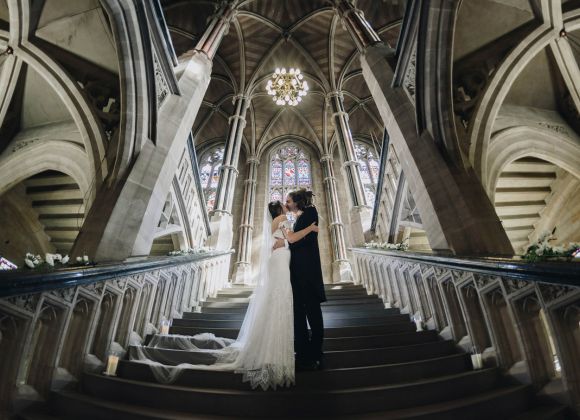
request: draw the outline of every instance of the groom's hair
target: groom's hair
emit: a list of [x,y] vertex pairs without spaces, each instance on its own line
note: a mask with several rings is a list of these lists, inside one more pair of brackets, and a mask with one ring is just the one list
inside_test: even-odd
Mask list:
[[271,215],[272,219],[274,219],[281,214],[282,214],[282,203],[279,201],[273,201],[268,204],[268,209]]
[[314,195],[311,191],[304,189],[300,189],[289,193],[289,194],[292,199],[296,204],[299,210],[304,210],[304,208],[312,206],[312,198]]

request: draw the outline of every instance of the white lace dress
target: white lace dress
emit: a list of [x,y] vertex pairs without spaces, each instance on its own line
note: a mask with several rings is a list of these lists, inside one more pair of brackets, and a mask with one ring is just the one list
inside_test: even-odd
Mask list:
[[[194,336],[172,335],[155,335],[147,347],[133,346],[130,355],[132,360],[148,364],[159,381],[165,383],[171,383],[186,369],[233,371],[243,375],[243,380],[249,382],[253,388],[274,389],[280,386],[289,386],[295,383],[293,304],[289,265],[290,261],[290,250],[285,248],[279,248],[272,252],[268,261],[263,263],[260,272],[262,277],[252,296],[238,336],[236,340],[218,337],[210,333],[199,334]],[[184,350],[190,352],[191,363],[174,364],[162,349]],[[284,237],[279,227],[267,243]],[[289,228],[291,223],[284,221],[281,226]]]

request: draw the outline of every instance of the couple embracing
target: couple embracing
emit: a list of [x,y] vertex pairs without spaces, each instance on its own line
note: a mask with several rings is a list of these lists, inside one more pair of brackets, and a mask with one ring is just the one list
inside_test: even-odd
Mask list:
[[[133,360],[149,364],[158,380],[162,382],[172,382],[185,369],[232,371],[243,375],[243,380],[249,382],[253,388],[260,387],[265,390],[295,384],[295,370],[314,370],[323,368],[323,318],[320,304],[326,300],[323,282],[318,241],[318,213],[312,202],[312,191],[298,190],[289,194],[285,205],[278,201],[267,204],[272,223],[265,221],[258,284],[252,296],[238,336],[235,340],[219,337],[209,333],[187,336],[180,335],[156,336],[147,347],[138,347],[138,351],[132,355]],[[171,348],[189,351],[191,363],[173,363],[161,352],[155,351],[161,348]],[[288,220],[287,215],[289,211],[298,215],[293,227]]]

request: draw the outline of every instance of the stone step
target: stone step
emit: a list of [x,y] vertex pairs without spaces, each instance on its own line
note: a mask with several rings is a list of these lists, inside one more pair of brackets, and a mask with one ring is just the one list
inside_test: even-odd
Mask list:
[[545,201],[534,201],[530,202],[520,202],[500,203],[495,206],[497,214],[500,218],[504,216],[512,216],[523,215],[538,214],[546,205]]
[[500,383],[497,369],[484,369],[477,371],[469,371],[457,374],[393,385],[351,388],[346,383],[341,390],[323,390],[303,388],[295,388],[263,392],[232,390],[217,390],[157,384],[87,373],[83,376],[82,387],[86,394],[104,399],[161,409],[165,408],[188,413],[270,417],[275,413],[290,416],[328,416],[408,408],[454,400],[490,391]]
[[[384,303],[380,303],[343,305],[323,305],[321,306],[323,314],[330,313],[351,313],[355,312],[372,313],[376,313],[385,310]],[[247,305],[237,306],[222,305],[212,306],[207,307],[202,307],[202,313],[210,314],[211,313],[245,313],[247,309]]]
[[[359,326],[346,326],[330,328],[325,328],[324,332],[325,336],[330,338],[337,337],[351,337],[375,335],[381,335],[399,332],[414,332],[416,328],[415,324],[410,322],[399,322],[387,325]],[[239,332],[239,328],[205,328],[174,325],[170,327],[170,334],[190,335],[190,336],[203,333],[212,333],[219,337],[230,338],[236,338]]]
[[[353,318],[347,317],[340,319],[334,319],[324,318],[324,328],[334,328],[346,326],[388,325],[395,323],[410,322],[410,317],[406,314],[400,314],[398,315],[390,315],[379,317],[375,317]],[[179,319],[174,319],[172,323],[173,326],[180,326],[200,328],[240,328],[242,323],[242,319],[234,320],[214,320],[192,319],[183,318]]]
[[[339,301],[332,301],[324,302],[320,305],[323,307],[342,306],[361,306],[370,308],[374,306],[384,308],[383,302],[379,298],[375,297],[371,299],[367,298],[357,299],[353,299],[346,301],[343,300]],[[206,301],[201,303],[202,311],[206,308],[228,308],[232,309],[239,308],[247,308],[248,304],[247,302],[233,302],[211,301]]]
[[[339,389],[347,383],[349,388],[387,385],[434,377],[444,375],[456,374],[471,370],[471,362],[468,354],[453,354],[440,357],[434,356],[427,359],[398,363],[347,368],[328,368],[322,371],[306,372],[296,372],[296,387],[312,389]],[[242,381],[242,375],[229,372],[210,371],[191,369],[184,369],[174,384],[180,386],[222,389],[251,390],[250,384]],[[117,374],[124,379],[136,380],[157,383],[149,365],[131,361],[122,361]]]
[[[364,294],[350,295],[351,294],[333,295],[327,295],[327,303],[333,302],[337,304],[342,303],[347,304],[353,301],[357,301],[357,303],[374,303],[378,299],[379,299],[377,295],[369,295],[365,292]],[[231,303],[249,303],[250,299],[250,296],[240,296],[236,295],[226,296],[222,296],[218,295],[219,296],[207,298],[204,303],[216,302]]]
[[[392,342],[390,346],[381,348],[345,349],[330,351],[325,351],[325,364],[330,369],[339,369],[369,367],[384,365],[414,362],[433,358],[460,354],[452,341],[434,341],[415,344],[401,345]],[[216,358],[210,354],[184,350],[175,347],[172,343],[165,345],[160,342],[155,350],[164,364],[173,365],[184,363],[195,364],[213,364]],[[131,360],[137,357],[136,347],[130,346]]]
[[549,187],[552,182],[556,179],[556,173],[544,173],[522,172],[503,172],[500,176],[497,182],[496,188],[532,188],[536,187],[540,188],[545,187]]
[[[386,308],[388,309],[379,308],[375,310],[364,311],[343,311],[339,310],[330,312],[328,311],[324,311],[324,319],[339,319],[350,318],[354,319],[363,318],[373,318],[400,314],[399,308]],[[202,320],[243,320],[245,313],[239,312],[232,312],[228,313],[220,312],[209,313],[205,312],[200,313],[198,312],[184,312],[182,315],[183,319]]]
[[[345,415],[333,416],[333,419],[360,419],[364,420],[377,419],[406,419],[441,420],[460,419],[487,420],[491,417],[498,420],[510,418],[524,410],[530,399],[529,387],[521,385],[499,388],[472,396],[443,402],[403,409],[362,414]],[[227,417],[180,412],[170,410],[139,406],[116,401],[105,400],[73,392],[59,392],[55,399],[55,405],[59,410],[59,417],[46,417],[47,420],[54,418],[76,420],[80,418],[84,420],[125,420],[148,419],[197,420],[223,420]],[[534,420],[545,419],[561,420],[566,417],[530,417]],[[45,420],[44,416],[34,420]]]
[[568,420],[577,417],[572,414],[566,406],[553,404],[555,405],[547,405],[534,407],[530,409],[511,418],[510,420]]
[[430,331],[412,332],[400,332],[388,334],[351,337],[343,337],[339,338],[325,337],[324,342],[324,351],[352,350],[357,349],[368,349],[381,348],[395,346],[400,346],[437,341],[439,337],[436,331],[428,330]]

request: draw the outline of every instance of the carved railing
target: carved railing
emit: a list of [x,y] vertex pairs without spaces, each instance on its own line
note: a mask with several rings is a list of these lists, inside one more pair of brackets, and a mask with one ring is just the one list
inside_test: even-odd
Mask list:
[[127,263],[107,264],[81,269],[66,269],[48,273],[0,273],[0,418],[7,418],[9,413],[34,402],[44,400],[51,389],[67,386],[73,386],[84,370],[102,370],[110,350],[122,354],[130,343],[141,342],[147,335],[156,331],[164,318],[169,320],[196,306],[208,296],[213,296],[226,285],[231,252],[210,252],[188,256],[159,258]]
[[387,307],[397,307],[421,320],[426,328],[439,330],[441,337],[454,340],[467,351],[482,354],[485,366],[497,366],[518,381],[533,384],[537,390],[554,397],[580,411],[580,357],[580,264],[563,262],[530,264],[520,261],[492,259],[469,259],[402,252],[353,248],[352,253],[358,274],[356,278],[363,283],[369,292],[379,295]]

